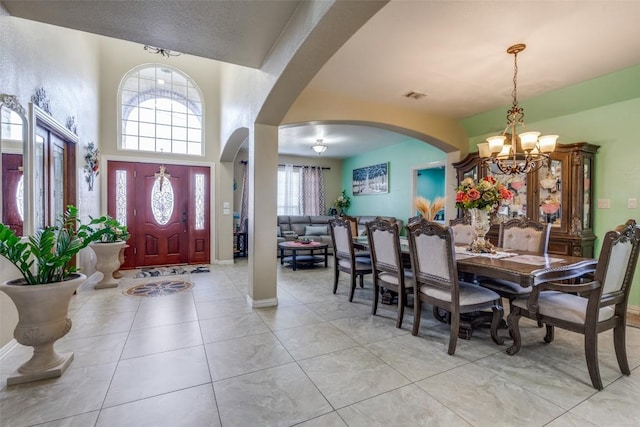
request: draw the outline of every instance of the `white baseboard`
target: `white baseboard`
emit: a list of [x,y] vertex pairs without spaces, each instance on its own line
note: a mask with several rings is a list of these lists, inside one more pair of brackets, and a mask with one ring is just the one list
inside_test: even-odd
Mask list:
[[278,305],[278,303],[277,298],[271,298],[259,300],[253,300],[248,294],[247,296],[247,303],[253,308],[259,308],[274,307]]
[[18,342],[14,339],[10,341],[0,349],[0,360],[1,360],[12,350],[18,345]]
[[215,260],[215,264],[222,265],[232,265],[235,263],[233,259],[229,260]]
[[640,315],[640,306],[632,306],[628,305],[627,308],[627,313],[630,314],[636,315]]

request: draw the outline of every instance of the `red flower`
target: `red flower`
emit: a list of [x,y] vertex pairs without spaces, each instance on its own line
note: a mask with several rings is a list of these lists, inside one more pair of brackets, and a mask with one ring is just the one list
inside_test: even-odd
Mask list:
[[505,188],[507,187],[501,186],[499,189],[500,196],[501,198],[507,200],[511,200],[513,197],[513,193],[509,190]]
[[489,182],[493,185],[495,185],[497,181],[494,177],[489,175],[489,176],[484,177],[483,180]]
[[472,201],[479,199],[481,196],[480,192],[477,189],[473,188],[467,192],[468,199]]
[[458,191],[456,194],[456,202],[463,202],[465,194],[463,191]]

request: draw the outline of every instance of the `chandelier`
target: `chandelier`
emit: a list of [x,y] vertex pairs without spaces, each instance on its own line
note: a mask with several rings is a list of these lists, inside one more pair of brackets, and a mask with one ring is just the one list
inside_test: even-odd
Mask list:
[[155,47],[148,45],[144,45],[144,50],[150,53],[157,54],[159,54],[164,57],[167,58],[175,56],[179,56],[182,54],[179,52],[175,52],[167,49]]
[[[518,106],[517,93],[517,75],[518,71],[517,60],[517,55],[526,48],[526,44],[517,44],[507,48],[507,54],[514,54],[514,71],[512,96],[513,100],[512,107],[507,112],[507,125],[501,135],[488,137],[485,143],[478,144],[479,154],[485,163],[494,163],[501,173],[511,175],[531,173],[539,169],[549,158],[549,153],[554,151],[558,135],[550,135],[540,136],[540,132],[527,131],[517,134],[518,125],[526,130],[524,122],[524,109]],[[508,139],[510,143],[504,143]]]
[[322,139],[317,139],[316,144],[311,147],[311,149],[319,155],[320,155],[325,152],[328,147],[326,144],[324,144]]

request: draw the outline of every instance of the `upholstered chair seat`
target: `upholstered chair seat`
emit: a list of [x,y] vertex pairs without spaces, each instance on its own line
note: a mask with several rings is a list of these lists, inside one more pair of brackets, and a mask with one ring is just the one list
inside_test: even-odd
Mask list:
[[454,243],[460,245],[468,245],[472,243],[476,238],[476,234],[473,228],[470,224],[462,223],[459,222],[453,223],[454,219],[450,224],[453,232]]
[[[545,224],[525,219],[513,219],[504,223],[500,229],[501,235],[499,240],[503,250],[523,251],[535,253],[542,255],[547,254],[548,243],[550,234],[551,224]],[[530,294],[531,288],[523,288],[520,284],[501,279],[487,278],[479,278],[480,285],[497,293],[503,298],[506,298],[510,305],[516,297]]]
[[520,317],[528,317],[546,325],[545,342],[550,343],[554,340],[554,328],[558,327],[584,335],[585,358],[593,387],[597,389],[603,388],[598,361],[598,333],[613,329],[614,348],[620,370],[625,375],[631,375],[626,352],[626,320],[628,299],[638,259],[640,243],[640,229],[634,220],[630,220],[625,224],[620,226],[605,235],[593,280],[586,283],[575,284],[557,283],[543,283],[536,286],[529,296],[518,297],[512,301],[512,311],[508,318],[509,328],[515,343],[506,352],[512,356],[521,349],[521,337],[519,327]]
[[498,344],[502,344],[503,340],[498,336],[497,331],[502,315],[502,307],[499,302],[500,296],[493,291],[468,283],[459,281],[456,263],[453,233],[451,228],[422,219],[409,223],[408,228],[408,238],[411,262],[415,284],[414,289],[414,320],[412,334],[417,335],[419,331],[421,315],[422,303],[425,302],[449,311],[450,331],[448,354],[453,355],[456,348],[459,331],[461,314],[487,309],[491,309],[493,313],[491,325],[491,338]]
[[396,323],[396,327],[401,328],[403,320],[404,309],[407,305],[407,298],[408,292],[413,290],[414,284],[412,270],[404,268],[402,257],[401,245],[399,236],[400,232],[400,224],[395,221],[378,218],[366,224],[373,271],[374,287],[374,294],[372,310],[373,315],[377,314],[378,298],[381,287],[396,292],[398,296],[398,311]]
[[360,288],[364,287],[364,275],[372,273],[371,258],[362,256],[355,256],[352,231],[353,227],[352,221],[347,218],[337,217],[329,221],[329,225],[334,251],[334,279],[333,294],[337,292],[340,271],[351,275],[351,286],[349,300],[351,302],[354,296],[356,285],[356,278],[359,278]]

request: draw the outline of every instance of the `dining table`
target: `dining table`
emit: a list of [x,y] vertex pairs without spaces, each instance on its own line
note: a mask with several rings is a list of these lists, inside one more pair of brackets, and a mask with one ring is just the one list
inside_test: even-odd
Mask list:
[[[475,253],[468,250],[466,245],[457,245],[455,249],[456,265],[460,276],[471,277],[488,277],[506,280],[519,284],[524,288],[535,286],[541,283],[553,281],[561,281],[579,278],[595,272],[598,259],[556,254],[542,254],[516,250],[503,250],[497,247],[495,253]],[[474,328],[485,320],[479,317],[461,322],[461,337],[469,339]],[[369,243],[367,237],[359,236],[353,240],[354,248],[361,250],[368,250]],[[401,250],[407,266],[409,261],[409,247],[406,238],[401,238]],[[441,320],[447,319],[444,315],[434,308],[434,315]],[[530,304],[529,308],[531,312],[536,312],[538,308]]]

